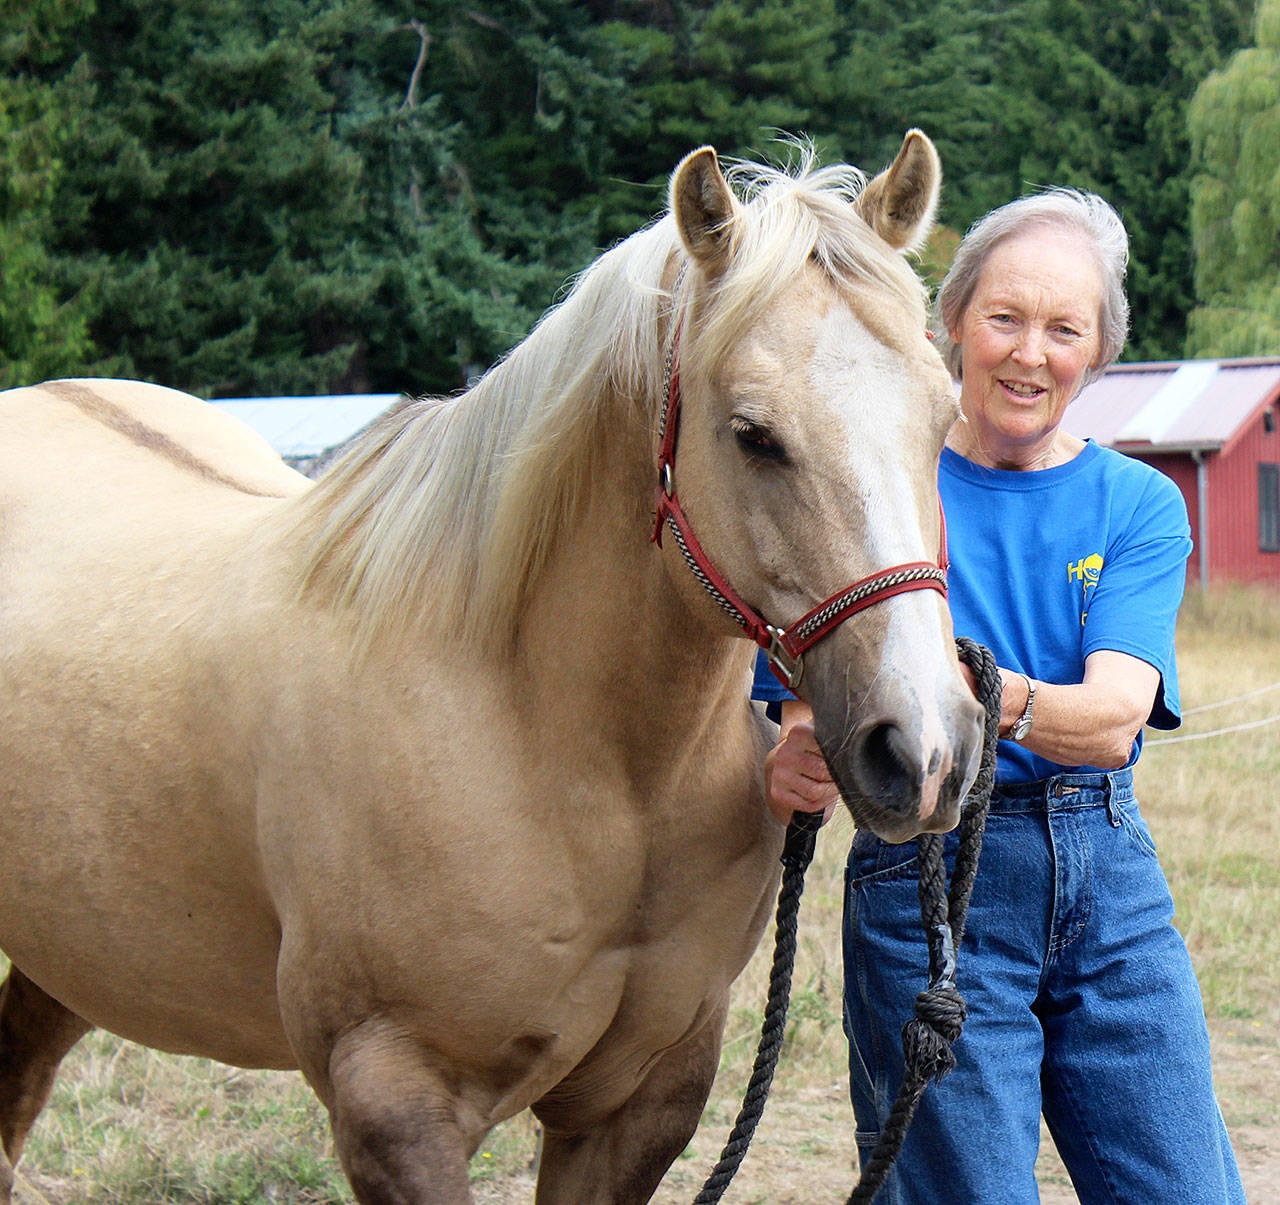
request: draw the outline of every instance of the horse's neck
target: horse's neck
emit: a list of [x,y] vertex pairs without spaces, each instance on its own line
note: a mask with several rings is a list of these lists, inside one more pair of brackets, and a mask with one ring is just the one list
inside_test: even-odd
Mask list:
[[[414,677],[411,667],[445,662],[459,668],[460,680],[475,672],[511,705],[536,710],[536,726],[578,730],[589,747],[612,746],[627,756],[638,746],[637,731],[686,747],[693,732],[704,746],[734,722],[724,714],[732,701],[743,724],[750,647],[716,629],[712,605],[695,615],[674,587],[660,553],[649,541],[653,520],[656,426],[651,406],[622,404],[613,396],[598,399],[597,422],[572,431],[541,464],[523,466],[528,487],[506,505],[508,523],[519,509],[544,505],[558,516],[553,526],[514,525],[499,546],[486,548],[482,523],[428,521],[412,496],[421,486],[414,461],[428,435],[388,437],[367,465],[358,458],[334,471],[316,513],[327,532],[296,555],[303,564],[310,555],[317,596],[353,616],[353,630],[381,665]],[[473,442],[490,438],[489,459],[504,451],[491,421],[458,425],[465,438],[431,444],[437,463],[470,453],[479,464]],[[421,425],[468,416],[441,408],[406,420]],[[361,548],[377,544],[399,550],[395,556],[360,558]],[[544,537],[531,568],[510,565]],[[406,583],[419,611],[400,607],[397,589]]]
[[653,471],[647,460],[606,475],[612,487],[594,496],[581,519],[563,534],[522,619],[519,643],[521,665],[532,681],[540,704],[590,719],[594,740],[628,749],[657,746],[688,748],[692,739],[714,743],[744,719],[751,647],[716,627],[713,611],[695,614],[674,587],[657,548],[651,543]]

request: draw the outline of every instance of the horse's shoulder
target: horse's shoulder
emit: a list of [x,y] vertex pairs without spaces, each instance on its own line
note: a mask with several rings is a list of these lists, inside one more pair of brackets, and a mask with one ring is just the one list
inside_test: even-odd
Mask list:
[[31,394],[30,401],[57,399],[93,422],[159,458],[203,478],[251,494],[273,497],[289,497],[305,491],[310,485],[306,478],[287,466],[265,440],[245,424],[215,406],[178,390],[139,381],[111,379],[69,379],[49,382],[17,392]]

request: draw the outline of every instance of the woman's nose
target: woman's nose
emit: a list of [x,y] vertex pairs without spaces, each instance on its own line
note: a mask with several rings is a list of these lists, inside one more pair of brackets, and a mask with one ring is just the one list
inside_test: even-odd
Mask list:
[[1019,332],[1013,350],[1013,356],[1020,363],[1030,367],[1038,367],[1045,362],[1045,340],[1044,333],[1028,325]]

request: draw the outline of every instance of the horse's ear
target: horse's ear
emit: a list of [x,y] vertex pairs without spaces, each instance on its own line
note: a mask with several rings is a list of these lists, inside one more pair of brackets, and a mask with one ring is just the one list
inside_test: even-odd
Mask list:
[[869,183],[858,199],[859,212],[872,228],[894,248],[906,251],[915,250],[923,244],[932,227],[940,190],[941,168],[938,153],[929,139],[920,129],[912,129],[907,134],[893,163]]
[[710,274],[719,273],[727,264],[730,248],[730,229],[737,203],[719,167],[715,150],[708,145],[692,152],[683,159],[673,174],[670,190],[670,207],[682,240],[690,255]]

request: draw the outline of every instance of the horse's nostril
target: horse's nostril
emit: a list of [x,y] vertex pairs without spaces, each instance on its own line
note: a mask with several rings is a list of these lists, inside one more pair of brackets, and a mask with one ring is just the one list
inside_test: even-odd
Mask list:
[[859,775],[864,789],[870,797],[884,799],[903,795],[914,790],[918,776],[910,767],[901,729],[890,723],[881,723],[870,729],[865,738],[858,762]]

